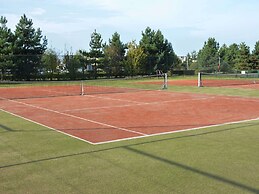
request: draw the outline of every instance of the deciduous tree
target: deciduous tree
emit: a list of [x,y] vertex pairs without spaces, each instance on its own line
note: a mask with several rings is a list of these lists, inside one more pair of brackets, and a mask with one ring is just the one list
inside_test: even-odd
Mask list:
[[140,74],[145,74],[145,69],[144,71],[143,63],[144,65],[147,57],[147,56],[144,52],[144,50],[138,45],[137,45],[135,41],[133,41],[129,43],[127,47],[128,47],[128,49],[126,57],[126,66],[125,66],[127,74],[132,76]]

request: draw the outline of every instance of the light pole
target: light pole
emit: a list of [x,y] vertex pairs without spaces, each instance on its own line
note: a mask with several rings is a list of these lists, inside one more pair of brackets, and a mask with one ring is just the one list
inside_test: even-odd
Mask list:
[[218,72],[220,72],[221,60],[220,56],[219,55],[218,68]]

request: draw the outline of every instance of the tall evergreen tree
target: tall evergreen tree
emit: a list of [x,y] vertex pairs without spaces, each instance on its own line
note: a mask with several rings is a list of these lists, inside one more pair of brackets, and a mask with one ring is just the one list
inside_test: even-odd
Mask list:
[[220,43],[216,42],[215,38],[209,38],[204,44],[203,48],[198,52],[197,62],[202,69],[199,70],[211,71],[210,72],[218,71],[218,66],[219,52],[218,54],[219,48],[219,44]]
[[147,59],[145,65],[145,69],[146,73],[151,74],[158,70],[164,71],[165,72],[169,70],[172,66],[177,64],[179,62],[177,57],[173,50],[172,45],[167,39],[165,39],[161,31],[159,30],[155,31],[153,30],[149,27],[147,27],[143,33],[142,31],[142,38],[140,41],[140,46],[144,51],[147,56]]
[[155,70],[154,70],[157,63],[157,57],[158,49],[156,45],[155,38],[155,36],[156,32],[149,27],[147,27],[143,33],[142,31],[142,39],[141,39],[139,44],[140,46],[144,51],[147,56],[147,58],[144,68],[145,66],[145,71],[147,74],[151,74],[155,72]]
[[14,49],[14,53],[15,65],[14,73],[17,77],[19,79],[23,79],[30,80],[33,76],[37,74],[41,61],[42,54],[43,54],[47,47],[47,38],[42,36],[42,31],[38,28],[39,29],[34,29],[32,20],[27,18],[25,14],[20,18],[18,25],[17,23],[15,33]]
[[91,39],[89,44],[90,48],[89,56],[91,60],[91,63],[94,64],[94,69],[93,67],[94,73],[94,77],[97,78],[97,69],[100,64],[102,60],[100,59],[103,57],[103,53],[102,48],[103,48],[102,41],[103,41],[100,33],[96,33],[98,32],[95,30],[94,31],[91,35]]
[[78,55],[72,55],[74,54],[68,52],[64,55],[63,62],[65,65],[66,70],[68,71],[68,75],[70,80],[75,80],[77,78],[78,74],[78,70],[79,70],[81,66],[80,61],[77,56]]
[[111,40],[110,38],[109,40],[109,44],[105,46],[104,51],[105,58],[106,62],[106,68],[104,69],[108,69],[109,73],[110,73],[116,77],[122,75],[122,74],[125,69],[124,65],[125,53],[126,45],[120,40],[120,36],[116,31],[112,36]]
[[0,79],[2,80],[4,77],[7,69],[8,69],[12,68],[12,58],[13,40],[13,35],[11,31],[6,25],[7,24],[7,20],[5,17],[1,16],[0,19]]
[[227,47],[223,60],[228,64],[229,70],[230,71],[236,71],[237,69],[235,68],[237,60],[239,49],[238,45],[235,43],[232,44],[228,47]]
[[238,70],[250,70],[252,69],[250,63],[250,50],[249,46],[247,46],[243,41],[239,46],[239,53],[238,51],[237,59],[235,67]]
[[259,42],[258,40],[255,44],[254,50],[252,51],[251,60],[252,65],[252,69],[257,70],[259,70]]
[[228,54],[229,49],[227,45],[225,44],[224,44],[220,47],[219,52],[219,64],[220,66],[218,67],[218,71],[225,72],[231,72],[231,67],[229,63],[228,64],[228,59],[227,59],[229,55]]
[[165,39],[162,45],[161,49],[158,54],[157,70],[162,70],[160,71],[166,72],[172,68],[174,67],[172,66],[177,66],[180,62],[177,56],[174,51],[171,43],[166,39]]

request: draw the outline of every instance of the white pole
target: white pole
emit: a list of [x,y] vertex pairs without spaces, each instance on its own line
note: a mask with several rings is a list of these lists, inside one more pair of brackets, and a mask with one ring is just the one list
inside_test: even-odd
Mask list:
[[81,94],[83,97],[84,93],[84,85],[82,80],[81,85]]
[[164,80],[163,89],[167,89],[168,87],[168,83],[167,79],[168,81],[167,73],[165,73],[164,76]]

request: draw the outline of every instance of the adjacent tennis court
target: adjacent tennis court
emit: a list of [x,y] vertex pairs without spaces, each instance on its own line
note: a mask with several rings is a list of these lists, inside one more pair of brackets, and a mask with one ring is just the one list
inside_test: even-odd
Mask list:
[[[194,77],[190,77],[189,79],[178,79],[170,80],[167,82],[169,86],[179,86],[210,87],[214,87],[233,88],[254,89],[259,89],[259,74],[257,73],[243,74],[230,74],[210,73],[199,73],[198,78]],[[160,84],[160,82],[158,81],[151,81],[149,82],[140,82],[140,84],[150,84],[154,85],[156,84]]]
[[[77,87],[73,86],[68,90],[54,86],[54,90],[57,95],[50,94],[51,87],[37,86],[39,87],[17,88],[0,88],[1,97],[0,104],[0,109],[65,134],[74,137],[92,144],[99,144],[130,139],[145,137],[188,130],[192,130],[211,126],[224,125],[230,123],[237,123],[252,120],[257,120],[259,117],[259,99],[255,98],[235,97],[185,93],[178,93],[161,90],[142,90],[134,89],[123,92],[123,88],[103,87],[99,86],[97,91],[107,91],[102,93],[91,94],[79,95]],[[41,93],[36,91],[46,91],[44,98]],[[61,91],[66,93],[59,94]],[[31,98],[29,94],[34,97]]]

